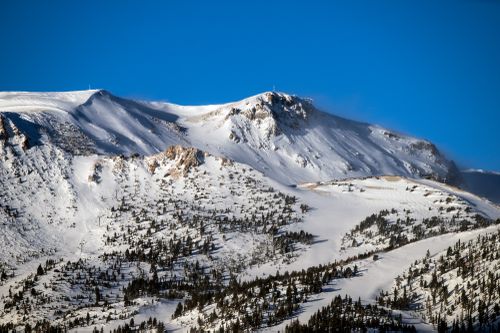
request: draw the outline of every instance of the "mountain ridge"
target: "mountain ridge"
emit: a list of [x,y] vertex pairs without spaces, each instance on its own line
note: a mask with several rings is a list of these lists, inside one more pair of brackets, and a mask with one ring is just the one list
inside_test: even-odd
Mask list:
[[5,115],[9,112],[17,114],[26,121],[44,129],[48,137],[54,136],[58,141],[71,140],[66,137],[59,138],[62,128],[68,131],[70,136],[81,137],[80,145],[93,146],[93,151],[103,154],[134,154],[147,155],[163,151],[167,146],[178,144],[192,146],[248,164],[283,183],[293,183],[344,178],[360,176],[392,174],[419,178],[428,177],[451,183],[459,183],[460,179],[455,165],[450,161],[430,142],[399,134],[379,126],[351,120],[318,110],[311,100],[276,92],[265,92],[236,102],[204,106],[182,106],[170,103],[133,100],[118,97],[105,90],[94,90],[60,93],[42,93],[16,92],[0,94],[0,112]]

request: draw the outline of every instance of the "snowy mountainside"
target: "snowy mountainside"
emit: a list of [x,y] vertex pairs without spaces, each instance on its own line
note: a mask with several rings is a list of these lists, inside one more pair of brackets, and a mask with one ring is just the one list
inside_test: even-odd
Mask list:
[[44,143],[54,144],[76,155],[96,153],[105,154],[122,154],[126,155],[137,154],[146,155],[162,151],[171,144],[186,143],[183,139],[182,130],[175,122],[176,116],[147,107],[145,104],[119,98],[103,90],[56,93],[29,93],[25,92],[0,94],[0,115],[6,123],[12,123],[25,131],[33,145]]
[[34,93],[16,92],[0,94],[0,112],[4,118],[21,126],[28,132],[30,141],[36,143],[49,141],[77,154],[99,153],[103,154],[146,155],[162,151],[171,144],[190,146],[249,165],[270,177],[285,184],[294,184],[302,182],[375,175],[398,175],[415,178],[428,177],[451,183],[459,182],[458,174],[453,163],[445,158],[432,143],[398,134],[380,127],[345,119],[317,110],[310,100],[275,92],[264,93],[233,103],[205,106],[181,106],[167,103],[134,101],[117,97],[104,90],[58,93]]
[[[361,253],[383,250],[389,246],[390,237],[381,239],[374,239],[353,235],[357,239],[356,246],[352,246],[351,231],[368,217],[386,210],[390,212],[395,209],[394,218],[388,217],[389,225],[396,224],[398,216],[406,221],[407,216],[413,220],[408,232],[403,232],[411,238],[411,229],[420,225],[424,226],[423,222],[427,220],[436,220],[442,222],[429,229],[424,228],[425,232],[422,238],[433,237],[441,234],[460,232],[461,222],[466,221],[466,230],[474,229],[477,222],[476,217],[477,213],[488,219],[497,220],[500,216],[500,208],[488,201],[459,189],[430,180],[417,180],[390,176],[392,177],[373,177],[324,182],[308,183],[298,186],[293,193],[305,203],[314,208],[305,215],[305,223],[299,227],[309,233],[317,235],[317,242],[306,251],[300,254],[297,260],[280,268],[284,270],[300,270],[307,266],[324,265],[333,260],[339,260]],[[245,280],[275,272],[273,262],[249,269],[245,273]],[[293,230],[292,224],[288,229]]]
[[220,106],[214,110],[193,116],[181,113],[179,122],[188,129],[188,137],[195,145],[212,152],[221,154],[250,165],[272,178],[289,185],[302,182],[374,175],[400,175],[410,177],[429,177],[453,183],[458,181],[457,172],[453,163],[449,161],[429,142],[401,135],[377,126],[362,123],[345,119],[317,110],[311,101],[280,93],[268,92],[241,101]]
[[380,293],[379,303],[383,305],[387,304],[395,308],[410,309],[416,312],[422,317],[440,328],[451,328],[455,330],[464,329],[482,331],[493,330],[500,320],[500,281],[499,277],[500,263],[500,230],[495,232],[487,233],[465,242],[460,240],[443,251],[434,255],[428,254],[414,263],[395,279],[391,289]]
[[[289,312],[306,322],[310,316],[337,296],[351,295],[357,298],[359,294],[364,302],[374,303],[379,291],[378,286],[385,288],[391,285],[393,278],[415,259],[425,255],[427,249],[440,252],[458,239],[467,239],[487,227],[497,229],[500,223],[500,209],[487,201],[459,190],[431,181],[420,182],[398,177],[372,177],[364,179],[305,184],[298,189],[297,196],[306,202],[314,202],[313,208],[305,217],[304,223],[300,225],[301,230],[316,235],[316,239],[305,252],[297,252],[295,261],[277,263],[272,261],[248,268],[242,275],[243,282],[215,298],[213,302],[205,303],[203,308],[187,306],[175,318],[176,324],[192,326],[198,324],[205,330],[217,331],[222,325],[228,328],[252,326],[255,320],[271,332],[284,331]],[[370,215],[382,210],[387,210],[415,220],[414,225],[424,225],[426,220],[441,220],[440,225],[433,226],[427,233],[417,238],[408,237],[408,241],[391,244],[387,241],[367,238],[365,245],[362,238],[358,238],[359,244],[352,246],[343,236]],[[378,256],[377,262],[387,266],[381,271],[371,265],[373,254]],[[395,262],[386,261],[385,257],[390,258],[393,254],[399,259]],[[476,219],[477,212],[486,217],[484,225],[482,218]],[[455,220],[466,223],[455,229]],[[233,299],[232,292],[238,292],[237,303]],[[430,328],[424,323],[420,322],[421,328]],[[295,225],[289,225],[288,230],[294,230]],[[396,225],[396,218],[388,225]],[[410,317],[409,323],[417,319]]]
[[[471,193],[425,177],[451,181],[455,171],[453,163],[445,159],[431,143],[400,135],[374,126],[343,119],[318,111],[310,101],[278,93],[265,93],[235,103],[205,106],[181,106],[159,102],[130,101],[101,90],[59,93],[0,93],[0,324],[0,330],[45,331],[64,327],[77,332],[91,332],[96,328],[108,331],[169,329],[183,331],[247,330],[284,331],[292,317],[304,324],[324,305],[336,306],[350,318],[345,327],[406,330],[416,317],[403,308],[404,321],[385,309],[371,307],[381,289],[390,289],[394,278],[429,250],[437,254],[460,239],[466,240],[500,227],[500,207]],[[351,295],[357,306],[353,310],[348,300],[331,302],[346,294]],[[356,319],[361,312],[371,313],[369,323]],[[420,319],[416,329],[433,329]]]
[[[176,281],[186,285],[178,291],[172,290],[170,298],[179,298],[204,280],[187,280],[193,274],[203,276],[236,274],[245,267],[270,260],[284,261],[296,251],[301,251],[301,240],[285,239],[288,250],[274,235],[289,224],[299,223],[303,218],[295,198],[275,190],[270,183],[257,172],[243,165],[190,148],[171,146],[164,152],[146,157],[65,156],[62,150],[46,145],[21,151],[17,164],[2,163],[2,181],[2,193],[8,193],[10,205],[4,212],[14,211],[13,216],[2,220],[3,237],[10,242],[2,244],[0,292],[4,300],[0,308],[1,324],[20,325],[28,315],[30,326],[49,318],[53,324],[65,324],[71,327],[88,326],[91,322],[85,322],[87,313],[92,313],[92,323],[103,323],[128,317],[149,302],[123,293],[122,289],[154,271],[158,279]],[[54,158],[36,166],[27,162],[32,158],[44,162],[38,155],[40,150]],[[59,175],[52,172],[62,167],[57,163],[57,158],[70,164],[63,167],[69,174]],[[47,190],[36,192],[25,189],[29,185]],[[103,303],[113,305],[104,312],[98,310]],[[10,145],[3,147],[7,153],[17,148]],[[42,174],[47,177],[42,185],[39,181]],[[30,307],[31,299],[37,302],[36,308]],[[15,186],[22,179],[26,186]]]
[[[163,152],[148,156],[109,156],[97,155],[73,156],[57,146],[46,144],[23,149],[22,137],[11,135],[2,145],[2,192],[8,205],[2,229],[10,243],[3,249],[0,292],[3,298],[0,308],[1,324],[34,326],[44,320],[76,329],[99,327],[111,328],[152,308],[161,309],[161,319],[173,328],[186,329],[201,325],[205,329],[236,324],[232,319],[210,321],[211,312],[221,319],[221,311],[231,312],[217,304],[213,294],[203,294],[200,290],[219,290],[219,296],[234,301],[224,292],[235,276],[245,280],[273,275],[277,268],[280,272],[316,268],[323,274],[325,267],[335,268],[335,281],[350,276],[356,261],[347,272],[331,263],[336,260],[347,260],[365,251],[342,252],[342,235],[350,230],[364,217],[384,209],[409,207],[417,218],[440,213],[439,208],[432,211],[435,199],[452,197],[450,201],[443,200],[442,207],[458,207],[491,219],[500,217],[499,208],[473,196],[466,197],[446,186],[430,181],[421,183],[397,177],[371,178],[306,185],[298,188],[285,187],[245,165],[192,148],[171,146]],[[309,299],[323,290],[314,278],[299,274],[296,278],[297,295],[294,305],[284,312],[280,310],[287,298],[278,297],[261,322],[272,327],[281,324],[285,314],[298,312]],[[178,302],[185,303],[182,310],[173,321],[171,317]],[[286,291],[287,285],[280,276],[276,282]],[[243,325],[258,325],[258,321],[252,323],[240,318]],[[418,183],[418,189],[406,190]]]

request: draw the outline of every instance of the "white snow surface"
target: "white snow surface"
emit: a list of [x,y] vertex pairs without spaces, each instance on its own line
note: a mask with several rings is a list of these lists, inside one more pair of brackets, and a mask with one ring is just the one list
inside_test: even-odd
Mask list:
[[[134,189],[137,202],[146,210],[151,208],[148,204],[167,194],[187,202],[206,201],[209,208],[236,210],[235,207],[257,209],[257,201],[268,209],[271,194],[261,190],[269,187],[296,197],[311,208],[302,221],[284,226],[283,231],[306,231],[316,236],[314,244],[302,247],[293,260],[285,261],[280,258],[248,266],[239,276],[242,280],[287,271],[298,270],[344,258],[371,249],[369,243],[357,248],[343,248],[342,238],[363,219],[384,209],[408,210],[417,221],[436,215],[451,217],[458,208],[493,219],[500,218],[500,206],[459,189],[433,180],[418,179],[424,175],[449,181],[455,167],[429,142],[395,133],[377,126],[352,121],[319,111],[307,100],[280,93],[265,93],[234,103],[204,106],[181,106],[169,103],[136,101],[120,98],[102,90],[56,93],[0,92],[0,115],[8,135],[5,141],[0,140],[0,177],[1,183],[0,238],[2,242],[0,262],[16,268],[14,277],[0,286],[0,295],[7,296],[9,287],[26,277],[48,258],[76,261],[81,257],[98,266],[100,254],[116,248],[106,244],[106,236],[111,235],[110,209],[119,203],[118,199]],[[337,294],[347,294],[371,303],[380,288],[387,288],[401,271],[429,249],[434,253],[444,250],[458,239],[469,239],[489,230],[447,234],[420,241],[386,253],[376,263],[369,259],[359,261],[361,276],[335,282],[302,308],[298,317],[303,321]],[[236,232],[225,235],[216,232],[213,237],[219,247],[213,261],[235,261],[252,256],[264,242],[261,235]],[[197,147],[206,152],[204,161],[187,175],[173,173],[175,161],[162,161],[163,154],[150,156],[175,144]],[[191,323],[170,320],[176,303],[143,298],[133,317],[142,321],[152,314],[166,322],[169,328],[187,331]],[[12,209],[23,212],[16,224],[11,223]],[[104,326],[113,329],[124,320],[114,320]],[[29,149],[22,148],[23,135],[29,138]],[[118,156],[140,154],[146,157],[124,159]],[[424,323],[417,323],[418,330],[433,330]],[[4,316],[0,321],[19,320],[15,315]],[[150,167],[158,161],[158,172],[151,172]],[[255,188],[247,184],[248,178],[257,182]],[[268,331],[283,330],[284,323]],[[227,162],[224,157],[239,163]]]
[[[285,184],[375,175],[398,175],[415,178],[427,176],[453,183],[456,171],[453,163],[449,161],[429,142],[404,135],[376,126],[345,119],[318,110],[309,100],[281,93],[269,92],[250,97],[238,102],[205,106],[181,106],[169,103],[128,100],[115,96],[103,90],[54,93],[0,92],[0,112],[6,117],[31,128],[32,133],[47,133],[43,140],[54,140],[55,135],[60,142],[71,136],[75,145],[92,147],[99,154],[136,154],[147,155],[161,151],[173,144],[193,146],[216,155],[224,156],[249,165],[268,176]],[[69,126],[72,130],[64,135],[59,128]]]
[[[314,208],[306,215],[304,223],[295,227],[317,236],[316,242],[295,261],[286,266],[280,266],[279,270],[300,270],[312,266],[323,264],[364,252],[374,248],[361,246],[357,248],[342,249],[342,237],[366,217],[385,209],[389,210],[395,209],[399,212],[410,210],[410,215],[419,221],[434,216],[451,217],[455,212],[440,211],[440,207],[473,207],[472,213],[479,213],[492,219],[500,218],[500,207],[479,197],[451,186],[428,180],[407,179],[393,176],[388,176],[323,183],[311,183],[302,185],[293,192],[304,202]],[[275,273],[277,269],[273,262],[257,267],[252,267],[247,273],[247,278]],[[437,203],[438,200],[445,199],[451,195],[454,199],[449,203]],[[419,186],[413,191],[406,190],[416,185]],[[351,184],[351,192],[348,185]]]

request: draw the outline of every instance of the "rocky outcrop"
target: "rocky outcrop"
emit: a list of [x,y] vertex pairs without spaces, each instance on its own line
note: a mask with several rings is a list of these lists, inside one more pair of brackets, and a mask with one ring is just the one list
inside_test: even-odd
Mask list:
[[[224,121],[230,121],[232,130],[229,135],[229,139],[236,143],[244,143],[250,140],[255,142],[260,140],[256,138],[246,138],[249,133],[249,129],[253,129],[261,133],[261,137],[266,141],[281,134],[285,134],[298,129],[304,128],[309,116],[314,110],[312,103],[305,99],[281,93],[272,92],[268,92],[242,101],[225,106],[221,109],[225,114]],[[257,144],[260,148],[266,144]]]
[[425,141],[420,141],[413,143],[409,146],[413,149],[416,150],[421,150],[419,151],[425,150],[429,151],[432,155],[437,156],[439,155],[439,152],[435,145],[429,142]]
[[199,166],[203,162],[204,156],[203,152],[193,147],[184,147],[180,145],[169,146],[165,152],[165,157],[176,162],[176,166],[184,170],[184,172],[188,172],[191,168]]
[[8,120],[5,116],[0,114],[0,142],[3,142],[5,144],[9,143],[11,145],[18,145],[24,152],[31,147],[29,137],[18,128],[12,121]]
[[174,145],[168,147],[165,151],[158,154],[147,157],[145,160],[148,170],[153,175],[159,167],[168,165],[172,166],[168,171],[167,175],[171,175],[180,176],[181,174],[185,176],[192,169],[202,164],[205,157],[205,153],[198,149],[193,147],[184,147],[180,145]]
[[7,131],[5,125],[5,118],[0,113],[0,141],[6,142],[5,141],[7,140],[8,136]]
[[102,161],[98,160],[92,166],[91,171],[88,177],[88,182],[90,183],[92,182],[98,184],[100,183],[102,178],[101,177],[102,170],[103,168]]

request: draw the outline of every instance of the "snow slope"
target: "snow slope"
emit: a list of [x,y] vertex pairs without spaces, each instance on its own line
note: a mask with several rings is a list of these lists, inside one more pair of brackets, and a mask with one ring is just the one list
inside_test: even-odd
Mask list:
[[[372,257],[356,262],[360,269],[360,275],[349,279],[344,279],[333,282],[324,288],[324,291],[305,304],[303,311],[298,314],[296,318],[305,323],[311,315],[322,307],[328,304],[335,295],[350,295],[354,299],[361,298],[361,301],[374,304],[381,291],[390,291],[395,278],[399,275],[418,259],[425,257],[428,250],[433,257],[459,240],[465,242],[475,239],[479,235],[483,235],[494,232],[498,230],[498,226],[488,228],[449,235],[440,236],[414,243],[387,253],[381,254],[379,260],[373,262]],[[408,311],[403,313],[406,322],[415,325],[419,332],[434,331],[432,326],[422,321],[418,314]],[[285,322],[267,331],[274,332],[283,331],[284,327],[287,322]]]
[[432,144],[428,142],[398,134],[380,127],[345,119],[317,110],[311,101],[280,93],[269,92],[245,99],[239,102],[219,106],[216,110],[195,115],[179,114],[181,124],[188,129],[188,136],[191,142],[205,150],[221,154],[250,165],[270,177],[286,184],[372,175],[401,175],[409,177],[420,177],[429,176],[451,182],[456,181],[455,176],[456,171],[452,162],[446,160]]
[[176,116],[153,108],[148,107],[144,104],[116,97],[103,90],[57,93],[0,93],[0,116],[8,120],[27,132],[32,144],[53,143],[74,154],[87,154],[91,153],[131,155],[135,153],[143,155],[147,155],[161,151],[171,144],[186,143],[181,133],[182,129],[175,124]]
[[[316,240],[303,251],[297,253],[293,260],[285,262],[273,260],[250,267],[239,276],[245,281],[250,281],[257,277],[264,278],[277,272],[299,271],[351,257],[377,248],[370,245],[344,249],[342,237],[352,229],[365,217],[385,209],[396,209],[401,216],[415,218],[417,226],[424,219],[433,216],[451,218],[460,211],[460,217],[467,219],[478,212],[493,219],[500,219],[500,208],[484,199],[458,189],[429,180],[419,181],[397,177],[372,177],[364,179],[354,179],[324,183],[311,183],[288,189],[304,202],[312,205],[312,209],[305,217],[303,223],[286,226],[284,230],[294,231],[303,230],[317,236]],[[417,241],[387,252],[383,251],[379,254],[379,260],[373,261],[372,256],[366,259],[354,261],[360,270],[360,275],[349,279],[335,280],[323,287],[323,291],[309,299],[292,318],[277,325],[261,330],[265,332],[283,332],[284,326],[296,317],[304,323],[315,312],[328,304],[337,295],[350,295],[356,300],[359,296],[364,303],[373,303],[381,290],[386,290],[392,285],[394,278],[417,259],[425,255],[428,249],[433,254],[443,251],[459,239],[466,241],[479,235],[497,230],[497,226],[461,232],[451,232]],[[416,315],[404,312],[405,322],[416,325],[419,331],[432,331],[433,327],[423,321]],[[173,321],[178,324],[193,325],[200,314],[199,310]],[[211,304],[202,313],[206,316],[215,310]],[[472,210],[466,214],[467,206]]]
[[[349,293],[369,303],[379,288],[386,288],[399,273],[428,248],[437,253],[459,238],[469,239],[485,229],[475,229],[483,219],[488,223],[500,217],[500,207],[470,193],[428,178],[457,182],[456,169],[431,143],[392,132],[376,126],[344,119],[317,110],[310,101],[280,93],[265,93],[234,103],[204,106],[181,106],[167,103],[125,100],[102,90],[58,93],[36,93],[22,92],[0,93],[0,324],[12,323],[18,325],[43,319],[89,331],[95,326],[112,329],[132,318],[143,321],[150,314],[157,315],[170,328],[185,331],[197,324],[197,319],[215,308],[215,304],[187,311],[175,321],[170,318],[178,301],[185,302],[190,299],[189,283],[201,276],[221,287],[233,276],[242,281],[269,276],[276,272],[297,271],[354,257],[367,251],[385,251],[391,238],[377,234],[374,226],[363,232],[351,231],[369,216],[386,209],[388,226],[400,226],[405,219],[405,229],[399,233],[413,241],[382,255],[380,261],[365,259],[356,261],[363,274],[351,279],[331,282],[308,303],[301,304],[297,314],[302,321],[337,294]],[[126,301],[124,289],[139,279],[155,278],[163,281],[187,283],[169,298],[140,294]],[[415,227],[422,227],[431,217],[439,217],[439,224],[425,229],[423,240],[415,241]],[[457,222],[465,221],[465,232],[457,232]],[[284,328],[282,323],[266,330],[274,331]],[[44,274],[37,274],[37,265],[44,266]],[[105,300],[96,300],[95,287]],[[424,322],[418,328],[430,329]]]
[[[434,216],[438,216],[444,219],[450,219],[459,212],[461,218],[472,220],[474,215],[478,213],[494,220],[500,218],[500,207],[479,197],[456,188],[433,181],[408,179],[397,177],[370,177],[370,178],[322,183],[311,183],[302,185],[291,192],[313,208],[305,217],[305,223],[297,226],[292,225],[286,228],[291,230],[295,227],[317,236],[316,241],[292,263],[279,267],[284,270],[300,270],[311,266],[322,265],[335,260],[344,259],[350,256],[377,248],[368,243],[352,248],[344,245],[343,238],[353,228],[366,217],[379,211],[395,209],[400,217],[410,217],[416,220],[415,224],[420,224],[423,219]],[[270,263],[248,269],[246,278],[271,274],[276,270],[275,263]],[[469,213],[465,213],[467,206],[471,209]],[[448,211],[451,206],[453,210]]]
[[[74,156],[54,145],[44,144],[23,149],[21,131],[11,125],[8,139],[1,142],[1,191],[3,200],[9,207],[2,206],[2,232],[8,243],[3,243],[2,267],[14,268],[14,276],[1,283],[0,292],[6,298],[10,290],[24,290],[22,286],[31,284],[36,265],[50,259],[55,260],[55,268],[49,268],[34,286],[33,294],[52,297],[30,312],[32,320],[50,319],[55,323],[67,323],[69,319],[85,318],[87,311],[94,316],[95,325],[104,325],[106,317],[111,316],[113,322],[140,313],[172,311],[161,299],[143,297],[136,299],[134,305],[124,306],[120,291],[132,281],[131,277],[151,273],[151,265],[146,259],[127,261],[122,256],[125,251],[136,251],[159,240],[185,239],[188,234],[199,248],[206,241],[214,247],[205,255],[195,250],[195,255],[186,256],[173,267],[159,272],[161,278],[185,275],[187,267],[197,261],[201,261],[208,271],[214,269],[237,274],[242,279],[271,274],[277,271],[298,270],[344,258],[366,248],[342,250],[342,236],[368,215],[383,209],[410,210],[417,219],[438,214],[450,215],[456,212],[439,211],[439,207],[457,207],[492,218],[500,218],[500,208],[472,195],[429,180],[416,181],[398,177],[382,177],[308,184],[298,187],[285,186],[244,165],[191,148],[171,147],[162,153],[144,157],[127,157],[94,155]],[[94,270],[115,272],[117,265],[124,276],[110,286],[107,281],[96,282],[112,305],[105,311],[93,305],[93,290],[78,280],[79,275],[90,274],[87,279],[97,278]],[[311,245],[294,244],[292,252],[280,253],[273,244],[273,234],[268,232],[271,223],[278,228],[278,235],[288,231],[305,231],[317,236]],[[20,323],[23,313],[0,307],[1,322]],[[171,322],[170,318],[162,318],[167,324],[187,329],[197,320]],[[311,212],[299,214],[298,204],[309,204]],[[298,203],[284,205],[292,197],[298,198]],[[200,221],[204,222],[204,234],[200,232]],[[59,307],[66,309],[61,312],[51,310]],[[264,228],[256,224],[262,218]],[[101,256],[108,253],[107,261]]]
[[51,141],[76,154],[97,152],[103,154],[136,154],[146,155],[162,151],[169,145],[178,144],[193,146],[216,155],[224,156],[249,165],[268,176],[285,184],[374,175],[399,175],[414,178],[429,177],[452,183],[458,181],[456,169],[453,163],[449,161],[429,142],[406,136],[376,126],[345,119],[317,110],[311,101],[280,93],[268,92],[233,103],[218,105],[186,107],[167,103],[134,101],[116,97],[105,90],[58,93],[36,93],[14,92],[0,94],[0,113],[5,118],[29,130],[31,142]]

